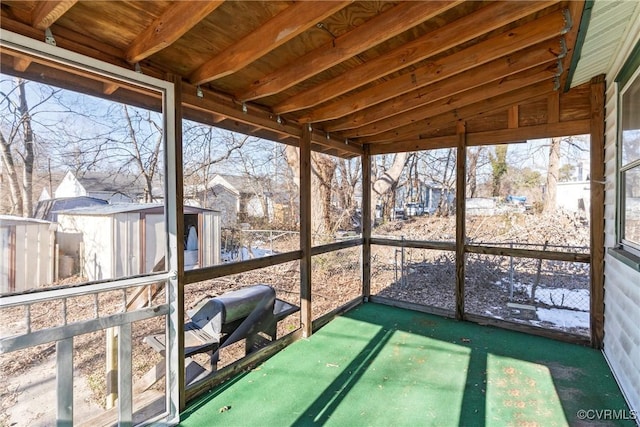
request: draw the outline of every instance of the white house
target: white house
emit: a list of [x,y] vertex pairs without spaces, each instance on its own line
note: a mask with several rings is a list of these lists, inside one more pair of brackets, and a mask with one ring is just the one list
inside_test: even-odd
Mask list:
[[[83,196],[87,196],[108,201],[110,203],[129,203],[144,202],[146,189],[140,179],[134,176],[114,173],[98,172],[87,172],[79,177],[70,171],[68,171],[53,193],[53,198],[69,198]],[[161,187],[155,186],[152,190],[154,200],[162,200],[164,195]],[[45,196],[44,189],[40,199]]]
[[269,183],[267,179],[263,181],[248,176],[215,174],[207,184],[206,190],[200,192],[199,197],[203,207],[215,209],[221,212],[223,226],[233,226],[240,222],[244,222],[251,218],[273,218],[274,212],[274,204],[269,188]]
[[585,212],[590,212],[590,181],[569,181],[567,182],[558,182],[556,192],[556,207],[567,211],[576,212],[580,211]]

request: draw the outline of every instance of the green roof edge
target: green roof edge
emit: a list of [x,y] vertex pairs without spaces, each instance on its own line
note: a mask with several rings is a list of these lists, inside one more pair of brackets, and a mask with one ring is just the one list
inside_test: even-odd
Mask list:
[[564,91],[570,90],[575,70],[579,61],[586,36],[587,31],[590,23],[592,10],[595,0],[586,0],[581,19],[574,51],[569,69]]

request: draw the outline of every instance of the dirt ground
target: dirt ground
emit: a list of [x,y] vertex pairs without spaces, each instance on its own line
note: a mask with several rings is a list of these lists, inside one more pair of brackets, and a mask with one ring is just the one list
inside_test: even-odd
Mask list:
[[[454,252],[406,249],[402,255],[400,248],[375,246],[372,251],[372,294],[448,309],[454,310],[455,266]],[[47,425],[55,409],[54,397],[41,391],[54,386],[55,346],[51,344],[0,356],[0,426]],[[578,251],[574,248],[557,248],[552,246],[588,246],[589,238],[588,222],[582,217],[565,213],[554,215],[505,214],[491,217],[470,217],[466,225],[469,242],[480,244],[539,244],[527,248],[542,249],[545,242],[553,250]],[[508,301],[527,302],[529,297],[525,287],[515,286],[512,290],[504,280],[509,271],[509,257],[469,256],[467,268],[467,308],[470,312],[507,319],[513,314],[507,307]],[[361,291],[359,247],[312,257],[313,317],[317,317],[357,297]],[[75,392],[76,398],[74,410],[78,418],[104,409],[106,388],[105,333],[101,332],[76,337],[74,343]],[[274,287],[278,297],[295,305],[299,305],[299,262],[295,261],[247,273],[187,285],[185,289],[185,307],[192,308],[199,300],[258,283],[265,283]],[[414,240],[455,241],[455,218],[425,217],[387,223],[375,228],[373,235]],[[585,271],[570,272],[577,267],[568,262],[556,266],[522,261],[516,265],[520,285],[539,279],[541,289],[553,282],[567,288],[583,288],[583,281],[574,279]],[[133,367],[135,384],[145,372],[163,359],[141,341],[145,336],[164,333],[163,319],[157,318],[133,324]],[[97,310],[94,298],[86,297],[67,301],[67,322],[94,318],[96,311],[103,316],[121,311],[123,307],[122,292],[100,294]],[[30,313],[33,331],[62,324],[63,304],[59,301],[32,305]],[[0,310],[0,333],[4,337],[25,329],[25,313],[20,309]],[[236,345],[221,351],[220,368],[243,356],[242,346]],[[300,321],[297,313],[279,324],[278,337],[299,328]],[[282,250],[287,243],[279,242],[277,249]],[[157,297],[160,301],[165,297],[162,292]],[[291,244],[297,248],[296,236]]]

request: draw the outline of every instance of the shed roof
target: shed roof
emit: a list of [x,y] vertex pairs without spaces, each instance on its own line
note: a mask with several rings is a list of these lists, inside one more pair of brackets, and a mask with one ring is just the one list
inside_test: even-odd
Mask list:
[[41,200],[37,203],[34,214],[34,218],[51,221],[55,221],[57,217],[58,212],[77,208],[95,205],[104,205],[108,203],[106,200],[98,199],[93,197],[83,196],[77,197],[61,198]]
[[52,224],[51,222],[39,219],[22,217],[10,215],[0,215],[0,225],[5,226],[21,225],[30,224]]
[[[113,215],[121,213],[135,213],[158,214],[164,214],[164,205],[160,204],[148,204],[126,203],[122,203],[120,204],[111,204],[90,206],[58,211],[59,214],[97,216],[104,216]],[[191,206],[184,206],[184,214],[195,214],[203,212],[219,213],[219,211],[203,208]]]

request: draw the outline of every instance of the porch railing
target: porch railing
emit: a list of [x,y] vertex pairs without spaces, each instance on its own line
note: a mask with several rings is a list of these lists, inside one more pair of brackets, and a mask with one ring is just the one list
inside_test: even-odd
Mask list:
[[[56,343],[56,389],[57,425],[73,425],[73,353],[74,337],[89,333],[115,328],[117,333],[117,376],[118,392],[117,405],[118,425],[131,425],[133,421],[132,360],[132,323],[139,321],[167,315],[171,312],[172,301],[166,297],[163,303],[149,298],[149,303],[140,308],[131,305],[127,291],[133,288],[150,287],[155,284],[166,284],[172,274],[166,272],[147,276],[131,278],[110,282],[88,284],[79,286],[50,289],[34,292],[11,295],[0,298],[0,310],[23,307],[24,311],[24,330],[16,334],[0,338],[0,354],[5,354],[47,343]],[[49,301],[62,301],[62,325],[32,331],[31,305]],[[67,323],[67,299],[93,295],[94,310],[92,318]],[[122,309],[118,312],[100,317],[98,295],[103,293],[122,291]],[[133,293],[138,298],[141,293]]]

